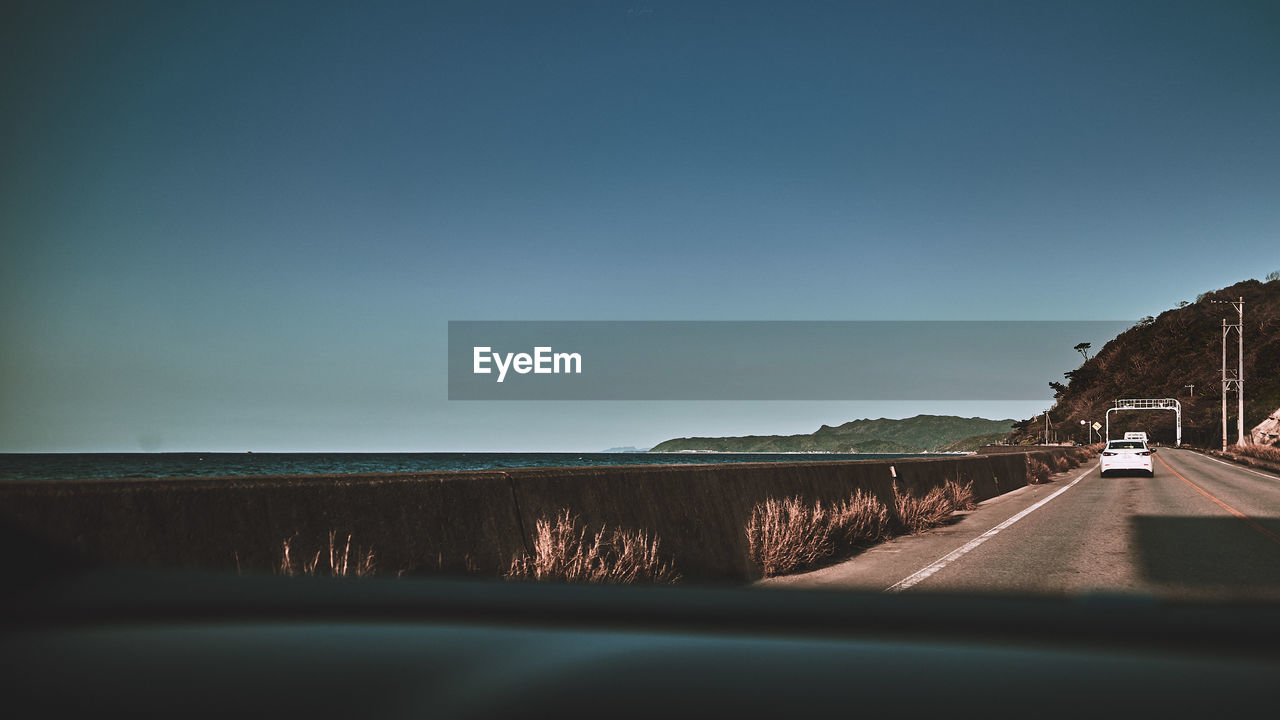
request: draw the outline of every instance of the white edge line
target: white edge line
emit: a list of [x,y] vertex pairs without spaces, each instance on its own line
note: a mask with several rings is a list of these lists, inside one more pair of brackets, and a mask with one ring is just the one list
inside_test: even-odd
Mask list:
[[974,539],[886,589],[886,592],[900,592],[909,588],[926,579],[997,534],[1044,505],[1075,485],[1092,472],[1094,468],[1090,469],[1076,478],[1071,483],[1011,517]]
[[1205,459],[1233,468],[1259,476],[1267,479],[1276,480],[1280,480],[1280,477],[1253,470],[1238,464],[1226,462],[1201,453],[1196,453]]

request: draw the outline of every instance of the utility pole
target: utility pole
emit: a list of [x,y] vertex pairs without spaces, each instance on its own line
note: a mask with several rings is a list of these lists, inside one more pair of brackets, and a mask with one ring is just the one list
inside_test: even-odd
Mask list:
[[1190,396],[1194,398],[1194,384],[1190,384],[1183,386],[1189,388],[1190,388]]
[[1045,425],[1044,444],[1047,445],[1049,444],[1049,414],[1046,410],[1045,417]]
[[[1243,343],[1243,297],[1235,301],[1211,301],[1220,304],[1231,304],[1237,311],[1237,323],[1229,325],[1226,319],[1222,319],[1222,336],[1223,340],[1222,357],[1222,448],[1225,452],[1227,445],[1227,394],[1232,388],[1236,391],[1238,403],[1237,420],[1237,446],[1245,446],[1244,425]],[[1238,360],[1236,369],[1229,369],[1227,363],[1227,343],[1229,335],[1232,330],[1236,331],[1238,342]]]

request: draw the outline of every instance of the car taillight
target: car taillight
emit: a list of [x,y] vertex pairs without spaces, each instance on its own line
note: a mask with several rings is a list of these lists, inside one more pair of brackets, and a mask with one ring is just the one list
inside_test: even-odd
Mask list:
[[1110,452],[1103,452],[1102,455],[1105,456],[1113,456],[1117,454],[1118,453]]
[[1151,455],[1151,451],[1141,451],[1136,454],[1142,456],[1147,456]]

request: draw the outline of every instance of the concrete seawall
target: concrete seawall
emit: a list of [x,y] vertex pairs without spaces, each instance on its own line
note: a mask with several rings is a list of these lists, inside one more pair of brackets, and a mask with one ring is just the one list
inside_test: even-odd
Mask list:
[[1015,453],[1026,453],[1030,451],[1046,451],[1056,453],[1072,449],[1071,446],[1061,445],[987,445],[979,448],[976,452],[983,455]]
[[298,560],[328,549],[328,533],[335,530],[341,545],[350,532],[353,548],[373,548],[379,574],[476,573],[494,578],[507,570],[513,558],[531,549],[536,522],[568,509],[593,530],[602,526],[647,531],[660,539],[662,551],[689,583],[736,583],[759,577],[748,557],[745,527],[757,502],[793,496],[833,503],[862,488],[891,505],[894,482],[903,490],[920,494],[951,479],[972,483],[978,501],[1024,486],[1028,457],[1046,461],[1070,447],[1016,453],[865,461],[528,468],[496,471],[234,478],[91,480],[0,483],[0,521],[8,531],[95,563],[117,566],[178,567],[268,572],[278,566],[282,539],[293,538],[291,555]]

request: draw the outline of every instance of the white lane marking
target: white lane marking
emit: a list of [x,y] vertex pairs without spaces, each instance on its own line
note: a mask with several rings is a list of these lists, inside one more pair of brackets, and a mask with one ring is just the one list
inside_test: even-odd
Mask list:
[[1094,468],[1090,469],[1078,477],[1069,484],[1020,512],[957,549],[940,558],[931,564],[886,589],[886,592],[900,592],[909,588],[926,579],[997,534],[1044,505],[1075,485],[1092,472]]
[[1204,459],[1227,466],[1231,468],[1241,470],[1267,479],[1276,480],[1280,480],[1280,477],[1252,470],[1242,466],[1233,463],[1229,463],[1200,453],[1195,453]]

